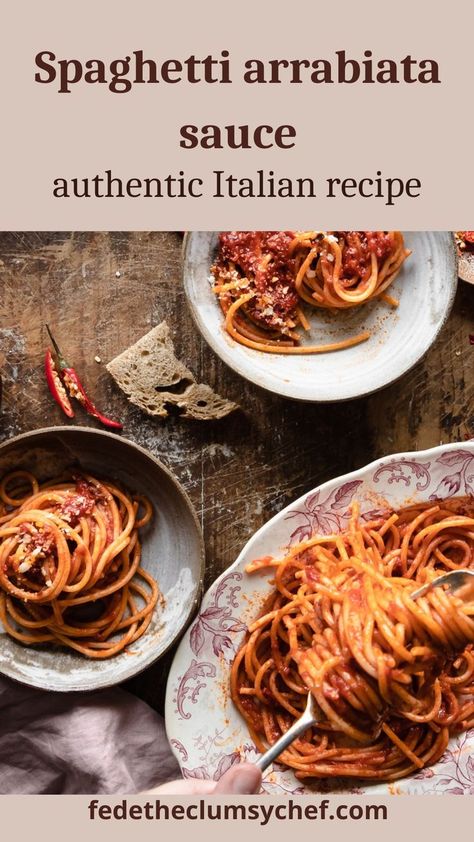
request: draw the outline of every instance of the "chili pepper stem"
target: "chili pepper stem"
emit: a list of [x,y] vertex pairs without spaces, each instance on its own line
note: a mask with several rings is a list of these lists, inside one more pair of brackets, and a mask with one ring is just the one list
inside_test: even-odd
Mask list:
[[68,365],[60,350],[60,349],[52,333],[48,324],[46,322],[46,328],[57,358],[58,367],[62,370],[68,367]]

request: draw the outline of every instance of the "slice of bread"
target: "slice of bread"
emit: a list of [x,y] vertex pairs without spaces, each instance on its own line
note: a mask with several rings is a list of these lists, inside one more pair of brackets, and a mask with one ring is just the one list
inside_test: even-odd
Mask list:
[[107,364],[107,369],[131,402],[150,415],[166,418],[171,412],[185,418],[204,420],[218,419],[237,409],[238,405],[218,395],[207,385],[197,383],[193,374],[175,355],[168,324],[164,321]]

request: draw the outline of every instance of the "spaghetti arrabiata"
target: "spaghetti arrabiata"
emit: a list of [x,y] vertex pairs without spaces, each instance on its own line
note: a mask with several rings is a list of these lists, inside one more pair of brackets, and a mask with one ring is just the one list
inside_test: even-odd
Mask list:
[[98,659],[116,655],[141,637],[147,628],[160,595],[156,582],[141,566],[141,549],[138,530],[150,521],[153,513],[150,502],[144,497],[134,496],[112,484],[88,475],[64,477],[41,485],[33,474],[19,469],[4,477],[0,484],[0,619],[7,633],[23,644],[56,644],[73,649],[88,657]]
[[265,606],[264,613],[250,625],[248,634],[233,663],[231,675],[231,697],[245,720],[252,738],[261,753],[287,730],[305,708],[308,689],[314,694],[322,720],[281,755],[278,761],[294,770],[298,778],[339,776],[392,781],[436,762],[443,755],[451,734],[474,727],[474,594],[466,594],[464,600],[439,588],[414,601],[410,592],[445,571],[474,565],[474,510],[463,507],[462,501],[441,501],[407,508],[366,522],[353,502],[349,527],[340,534],[317,536],[292,548],[282,560],[267,557],[255,560],[246,568],[249,573],[271,566],[275,570],[275,589]]
[[252,232],[221,232],[219,239],[218,255],[212,269],[213,288],[225,317],[225,328],[235,341],[250,348],[271,353],[298,354],[318,353],[340,350],[366,341],[370,334],[366,331],[339,341],[313,345],[301,345],[297,327],[309,330],[310,325],[304,311],[305,305],[332,311],[357,307],[379,297],[396,308],[398,302],[386,292],[410,253],[405,247],[403,237],[400,231],[378,232],[326,232],[316,231],[294,232]]

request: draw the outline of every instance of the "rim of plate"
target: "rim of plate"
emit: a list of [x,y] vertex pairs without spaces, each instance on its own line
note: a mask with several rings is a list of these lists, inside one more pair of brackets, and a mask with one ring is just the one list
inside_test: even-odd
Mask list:
[[[194,594],[190,607],[180,628],[177,628],[163,650],[156,656],[152,656],[135,671],[132,666],[121,675],[117,680],[113,679],[99,683],[95,682],[85,683],[81,687],[70,690],[66,688],[54,688],[54,692],[70,693],[110,688],[139,675],[158,661],[183,637],[202,600],[203,583],[205,571],[205,545],[202,531],[196,511],[192,502],[184,488],[170,469],[147,449],[129,439],[111,432],[82,425],[61,425],[57,426],[43,427],[25,432],[0,442],[0,453],[10,445],[15,445],[41,434],[67,434],[71,432],[79,432],[116,440],[140,452],[154,463],[167,477],[183,500],[192,518],[198,540],[199,550],[199,572]],[[0,662],[0,674],[6,675],[9,679],[25,686],[36,687],[40,689],[50,689],[46,684],[23,680],[6,672]]]
[[[459,449],[471,451],[474,456],[474,439],[463,442],[453,442],[439,445],[419,451],[405,451],[397,453],[390,453],[376,459],[359,468],[326,481],[310,489],[278,512],[257,530],[245,544],[232,564],[218,576],[204,594],[202,599],[201,605],[210,597],[221,581],[238,568],[244,558],[258,540],[272,529],[274,523],[284,517],[285,514],[297,507],[311,495],[318,491],[322,492],[357,477],[362,478],[385,464],[389,460],[397,461],[407,460],[416,461]],[[188,645],[190,631],[186,630],[182,637],[174,656],[168,676],[165,697],[165,724],[167,736],[173,752],[181,768],[181,756],[172,743],[171,722],[175,719],[173,702],[174,682],[177,674],[183,670],[178,664]],[[411,780],[407,778],[401,780]]]
[[[325,398],[306,398],[283,391],[275,386],[263,385],[252,371],[248,372],[243,370],[243,366],[230,355],[223,356],[221,352],[221,346],[215,335],[207,331],[200,318],[198,309],[190,296],[186,270],[187,266],[189,243],[193,235],[204,233],[214,234],[219,232],[210,231],[204,232],[192,231],[184,234],[182,249],[182,280],[189,309],[194,322],[200,334],[218,357],[232,370],[240,376],[262,389],[268,392],[290,400],[294,400],[303,403],[342,403],[360,398],[367,397],[392,385],[402,378],[423,360],[437,339],[449,318],[455,299],[458,283],[458,267],[457,250],[454,238],[451,236],[451,241],[446,243],[451,265],[450,279],[451,291],[446,304],[446,309],[444,314],[424,351],[413,361],[407,364],[405,368],[383,384],[345,397]],[[430,233],[451,233],[442,231],[431,231]],[[411,233],[425,233],[415,230]],[[257,355],[263,352],[255,351]]]

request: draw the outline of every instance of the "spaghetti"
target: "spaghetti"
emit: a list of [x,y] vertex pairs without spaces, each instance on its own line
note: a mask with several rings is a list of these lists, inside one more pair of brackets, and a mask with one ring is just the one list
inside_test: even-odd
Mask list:
[[0,483],[0,619],[6,631],[15,639],[26,645],[50,643],[66,646],[90,658],[101,659],[116,655],[141,637],[149,625],[160,594],[156,582],[141,566],[141,548],[138,531],[152,519],[152,506],[145,497],[131,495],[112,484],[87,475],[63,478],[40,485],[34,475],[26,471],[18,470],[6,476]]
[[300,345],[298,326],[308,331],[310,326],[303,308],[305,304],[333,311],[359,306],[380,296],[394,307],[398,302],[386,292],[410,252],[405,248],[402,232],[317,232],[253,232],[224,232],[220,234],[217,260],[212,268],[213,287],[225,316],[225,329],[237,342],[251,348],[271,353],[302,354],[340,350],[366,341],[370,334],[366,331],[340,341],[315,345]]
[[279,762],[295,770],[297,778],[338,776],[393,781],[437,761],[443,755],[451,734],[474,726],[474,597],[471,591],[466,602],[437,587],[415,601],[410,593],[446,570],[474,566],[474,512],[463,508],[462,501],[439,502],[415,506],[364,522],[354,502],[348,528],[340,534],[315,537],[292,548],[282,560],[267,557],[253,561],[246,569],[250,573],[269,566],[275,569],[275,588],[261,616],[249,626],[248,636],[234,660],[231,675],[231,697],[245,720],[257,748],[262,752],[293,724],[305,709],[308,691],[312,692],[320,712],[320,721],[280,755]]

